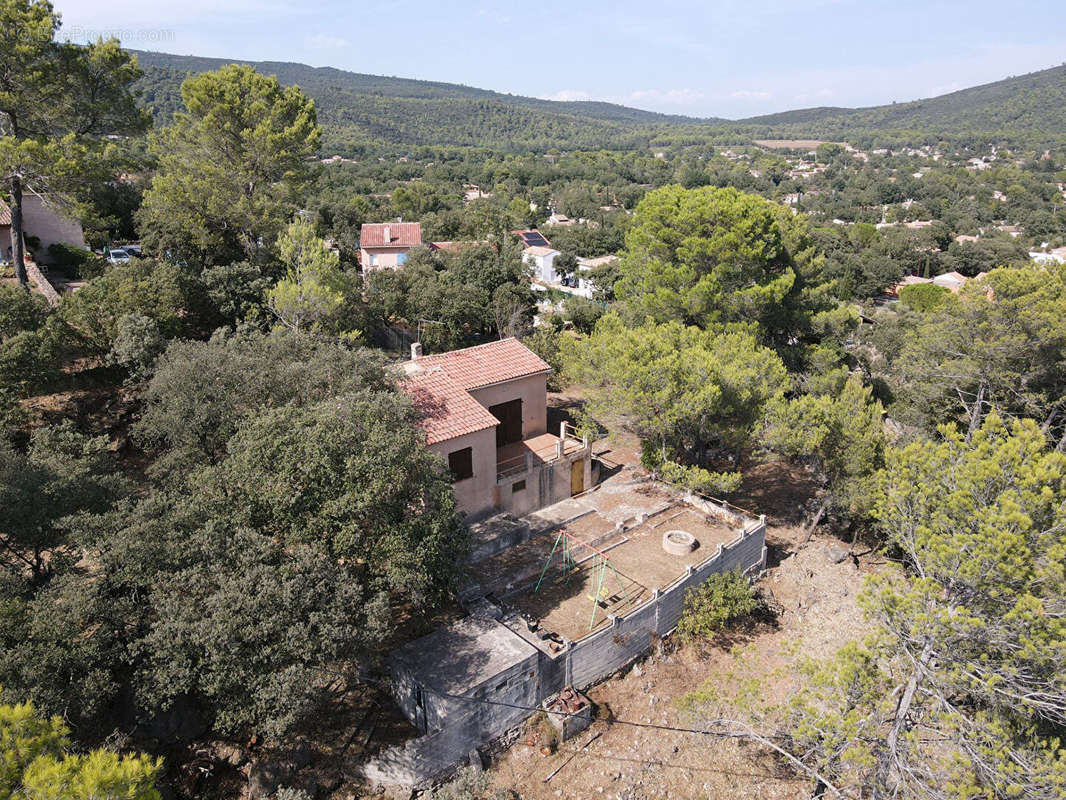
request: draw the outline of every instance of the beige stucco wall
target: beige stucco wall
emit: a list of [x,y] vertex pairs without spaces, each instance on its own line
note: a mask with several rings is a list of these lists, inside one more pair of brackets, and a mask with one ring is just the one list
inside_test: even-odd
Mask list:
[[503,383],[497,385],[471,391],[470,394],[485,408],[518,399],[522,399],[522,421],[523,439],[547,432],[546,417],[546,375],[541,374]]
[[[561,460],[548,463],[535,462],[532,471],[506,476],[496,488],[496,505],[498,510],[521,516],[571,497],[571,471],[573,463],[580,462],[582,471],[584,491],[592,488],[591,447],[569,454]],[[515,492],[512,487],[518,480],[526,483],[525,489]]]
[[63,243],[78,247],[86,247],[81,225],[76,221],[62,215],[44,203],[38,195],[28,194],[23,199],[24,230],[27,236],[36,236],[40,241],[40,245],[34,253],[39,263],[49,263],[48,248],[50,244]]
[[[371,250],[361,249],[360,262],[364,273],[378,269],[387,268],[395,269],[399,267],[399,255],[409,252],[411,248],[407,247],[395,247],[391,248],[372,248]],[[377,264],[371,264],[371,255],[377,255]]]
[[489,428],[481,431],[430,445],[430,449],[440,454],[447,464],[448,453],[468,447],[472,447],[472,458],[473,476],[453,484],[459,510],[474,518],[487,515],[494,510],[494,504],[496,481],[496,463],[495,428]]

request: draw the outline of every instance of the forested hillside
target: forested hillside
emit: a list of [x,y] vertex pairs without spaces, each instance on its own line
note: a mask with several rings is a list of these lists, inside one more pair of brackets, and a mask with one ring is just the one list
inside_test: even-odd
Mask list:
[[[314,68],[301,64],[281,62],[249,62],[262,74],[275,75],[282,85],[297,85],[315,100],[326,135],[325,146],[350,156],[367,146],[367,141],[413,145],[481,146],[507,149],[542,150],[555,146],[571,149],[611,148],[616,150],[648,145],[646,126],[672,122],[698,122],[691,118],[664,115],[604,102],[559,102],[506,94],[460,85],[354,73],[332,68]],[[138,60],[146,74],[138,85],[144,103],[158,123],[165,123],[181,106],[180,84],[188,75],[216,69],[229,60],[137,51]]]
[[[249,62],[261,73],[276,76],[282,85],[297,85],[315,100],[324,131],[323,151],[349,156],[398,145],[479,147],[526,152],[553,148],[630,150],[677,143],[741,143],[754,138],[851,138],[867,143],[942,139],[965,143],[973,139],[1030,145],[1059,142],[1066,127],[1066,65],[922,100],[858,109],[827,107],[794,110],[736,121],[666,115],[603,102],[560,102],[506,94],[461,85],[364,74],[287,62]],[[136,85],[157,124],[165,124],[181,105],[180,84],[188,75],[216,69],[228,60],[137,51],[139,61],[146,74]]]
[[933,98],[860,109],[826,107],[791,111],[747,119],[741,122],[758,125],[787,126],[810,135],[841,136],[853,131],[871,129],[908,129],[950,134],[964,130],[1033,135],[1060,135],[1066,127],[1066,64],[1057,67],[970,88]]

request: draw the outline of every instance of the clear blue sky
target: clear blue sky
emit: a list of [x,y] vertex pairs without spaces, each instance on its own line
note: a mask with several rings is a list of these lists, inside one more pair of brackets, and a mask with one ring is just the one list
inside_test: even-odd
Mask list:
[[600,99],[663,112],[734,118],[813,105],[869,105],[926,97],[1066,62],[1066,0],[710,0],[706,2],[566,0],[534,3],[452,0],[297,2],[290,0],[52,0],[64,19],[63,34],[76,41],[97,32],[121,31],[124,44],[133,48],[238,59],[292,61],[362,72],[452,82],[519,94],[557,99]]

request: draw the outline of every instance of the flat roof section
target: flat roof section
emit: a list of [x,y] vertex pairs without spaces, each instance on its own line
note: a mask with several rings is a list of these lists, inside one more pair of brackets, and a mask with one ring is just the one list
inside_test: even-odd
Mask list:
[[462,694],[479,686],[537,653],[537,649],[496,620],[468,617],[405,645],[392,654],[389,659],[402,665],[424,688],[452,694]]

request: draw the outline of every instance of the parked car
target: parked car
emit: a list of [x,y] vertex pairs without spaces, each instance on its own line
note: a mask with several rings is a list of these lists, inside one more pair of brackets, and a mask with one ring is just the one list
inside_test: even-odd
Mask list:
[[127,244],[129,245],[124,245],[122,249],[126,251],[130,256],[138,258],[142,257],[142,250],[141,245],[137,244]]
[[131,259],[130,255],[124,248],[113,248],[109,250],[108,260],[111,264],[128,263]]

